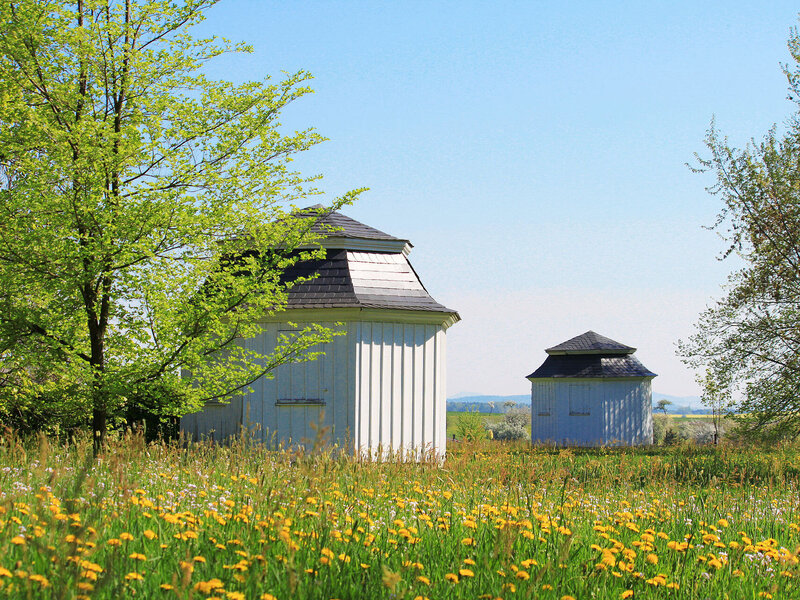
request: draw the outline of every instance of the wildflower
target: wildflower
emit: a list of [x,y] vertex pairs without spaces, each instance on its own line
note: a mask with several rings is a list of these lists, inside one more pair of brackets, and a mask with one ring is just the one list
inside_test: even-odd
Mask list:
[[194,591],[199,591],[200,593],[207,594],[214,593],[215,590],[220,590],[225,586],[218,578],[214,578],[207,581],[201,581],[196,583],[193,587]]
[[148,529],[143,532],[143,534],[148,540],[152,540],[158,537],[156,533],[151,530]]
[[463,568],[465,569],[459,569],[459,575],[462,577],[474,577],[474,573],[472,570]]
[[620,599],[623,600],[630,598],[634,595],[634,594],[633,590],[624,590],[620,595]]
[[419,582],[429,586],[430,585],[430,581],[427,577],[423,576],[419,576],[415,579]]
[[34,581],[38,583],[43,587],[47,587],[51,584],[48,579],[42,575],[38,574],[33,574],[28,577],[29,580]]
[[241,592],[236,591],[226,592],[226,598],[228,598],[231,600],[245,600],[245,595]]
[[531,578],[528,572],[523,570],[518,570],[515,575],[517,579],[519,579],[525,581]]
[[105,543],[109,546],[120,546],[121,544],[121,540],[116,538],[111,538]]
[[202,556],[195,556],[194,558],[193,556],[193,561],[196,562],[206,563],[206,559]]
[[576,600],[575,597],[574,597],[570,595],[565,595],[561,597],[561,600]]
[[511,593],[517,592],[516,591],[516,586],[513,582],[508,582],[503,584],[502,589],[507,590]]
[[140,573],[136,572],[131,572],[125,575],[125,580],[131,581],[132,580],[143,580],[144,578]]
[[402,579],[400,574],[391,571],[384,566],[383,571],[382,581],[383,585],[393,591],[397,585]]
[[143,554],[137,553],[131,553],[129,556],[130,559],[135,560],[145,561],[147,557]]
[[124,532],[120,534],[119,539],[125,541],[131,541],[135,538],[128,532]]
[[21,545],[25,544],[25,538],[21,535],[17,535],[10,540],[12,544],[17,545]]
[[165,583],[158,586],[163,590],[167,590],[165,591],[173,590],[174,588],[174,586],[170,584]]
[[0,577],[12,577],[12,573],[7,569],[3,567],[0,567]]
[[445,579],[450,582],[456,584],[454,583],[458,583],[459,579],[457,575],[453,573],[449,573],[445,574]]
[[653,565],[658,564],[659,559],[657,555],[653,553],[649,553],[646,558],[648,563],[653,564]]
[[466,546],[472,546],[476,545],[475,539],[471,537],[466,537],[468,538],[463,538],[461,541],[462,544]]
[[428,600],[430,599],[426,597],[421,595],[419,595],[415,597],[414,600]]
[[90,583],[86,582],[79,582],[76,587],[80,590],[83,591],[93,591],[94,589],[94,585]]
[[260,596],[260,600],[277,600],[277,598],[273,595],[269,593],[265,593]]

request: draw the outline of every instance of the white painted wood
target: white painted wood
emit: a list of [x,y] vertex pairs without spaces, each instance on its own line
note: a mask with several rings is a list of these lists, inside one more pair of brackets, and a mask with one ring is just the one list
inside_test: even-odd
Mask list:
[[[212,438],[220,441],[239,432],[242,426],[248,427],[256,438],[270,444],[312,444],[316,434],[311,424],[321,420],[330,441],[363,453],[419,453],[431,450],[442,456],[446,449],[446,388],[445,383],[446,325],[411,321],[407,322],[377,321],[350,322],[345,325],[346,334],[321,347],[325,354],[314,361],[282,365],[275,369],[272,378],[262,378],[253,383],[252,390],[227,405],[208,404],[202,412],[184,417],[181,427],[194,438]],[[290,328],[273,322],[264,324],[264,330],[258,337],[241,341],[247,348],[260,352],[270,352],[275,348],[278,336]],[[334,327],[336,322],[317,321],[323,326]],[[301,329],[305,323],[296,317],[294,321]]]
[[532,380],[531,405],[531,438],[533,443],[550,443],[581,446],[600,445],[651,445],[653,437],[651,377],[631,379],[582,379]]

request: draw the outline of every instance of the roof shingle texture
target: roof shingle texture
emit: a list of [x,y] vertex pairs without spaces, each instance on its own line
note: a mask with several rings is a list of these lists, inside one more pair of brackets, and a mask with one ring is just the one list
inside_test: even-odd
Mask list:
[[323,205],[316,205],[305,209],[298,214],[302,216],[312,216],[321,215],[311,228],[313,232],[327,237],[395,241],[405,241],[362,223],[336,211],[325,213]]
[[410,310],[456,314],[456,312],[438,303],[429,295],[403,253],[382,253],[327,249],[325,258],[300,262],[285,271],[282,280],[287,282],[317,274],[313,280],[295,285],[290,289],[288,297],[288,308],[346,308],[350,307]]
[[549,355],[540,367],[527,377],[532,378],[599,378],[653,377],[657,375],[650,371],[632,355],[614,355],[606,356],[599,354],[590,355]]
[[586,333],[579,335],[553,347],[546,349],[546,352],[550,354],[559,354],[563,353],[570,354],[595,353],[624,354],[629,354],[635,352],[635,348],[620,343],[592,331],[587,331]]

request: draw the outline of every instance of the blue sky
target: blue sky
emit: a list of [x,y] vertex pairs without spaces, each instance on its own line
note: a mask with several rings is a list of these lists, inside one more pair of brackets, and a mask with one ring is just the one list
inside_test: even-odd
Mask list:
[[314,93],[288,108],[281,121],[288,130],[313,126],[330,140],[297,158],[294,164],[305,174],[323,173],[319,187],[332,197],[359,186],[371,188],[345,214],[415,244],[410,260],[433,297],[460,312],[463,320],[448,331],[448,393],[522,394],[530,389],[525,377],[545,359],[544,349],[590,329],[638,348],[637,357],[655,373],[654,390],[673,395],[699,394],[693,375],[675,356],[675,341],[689,335],[700,310],[721,294],[720,286],[736,264],[715,260],[724,244],[702,226],[712,224],[720,202],[705,191],[712,178],[689,171],[695,153],[704,154],[703,140],[712,118],[735,146],[761,137],[775,122],[780,127],[792,110],[780,64],[790,59],[785,42],[797,20],[798,4],[777,0],[761,6],[751,2],[273,2],[265,0],[227,0],[212,9],[199,31],[253,44],[254,54],[222,57],[210,74],[239,81],[306,69],[314,75]]

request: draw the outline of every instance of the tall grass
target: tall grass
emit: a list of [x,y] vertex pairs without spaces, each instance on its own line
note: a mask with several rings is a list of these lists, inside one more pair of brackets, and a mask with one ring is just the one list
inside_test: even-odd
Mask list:
[[769,449],[701,448],[558,450],[519,444],[459,444],[443,462],[364,461],[330,451],[273,453],[243,437],[228,446],[204,444],[145,444],[140,436],[113,441],[97,461],[86,442],[55,445],[45,438],[24,441],[7,434],[0,444],[0,596],[15,598],[114,598],[125,596],[152,598],[455,598],[717,598],[800,597],[800,484],[800,450],[790,446]]

